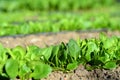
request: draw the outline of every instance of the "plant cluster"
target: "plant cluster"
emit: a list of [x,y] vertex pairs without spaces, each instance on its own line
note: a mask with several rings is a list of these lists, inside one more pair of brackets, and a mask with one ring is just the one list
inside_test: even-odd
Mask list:
[[21,80],[29,80],[30,78],[39,79],[40,79],[47,76],[52,70],[52,69],[49,65],[45,63],[49,57],[51,55],[48,53],[52,53],[49,51],[53,49],[49,48],[41,49],[36,46],[28,46],[26,49],[20,46],[18,46],[12,49],[8,48],[4,48],[1,44],[0,46],[0,76],[7,78],[13,79],[18,78]]
[[33,33],[48,32],[52,32],[69,31],[86,30],[93,29],[101,29],[105,28],[111,30],[120,30],[120,25],[118,21],[117,20],[115,21],[111,19],[110,18],[109,16],[105,15],[101,14],[103,15],[94,15],[96,16],[89,15],[85,16],[87,15],[81,16],[77,15],[73,15],[67,14],[69,15],[56,15],[52,16],[54,15],[49,15],[48,18],[50,20],[43,21],[39,21],[39,20],[34,22],[30,21],[26,23],[27,22],[18,22],[17,24],[5,23],[1,23],[0,26],[0,36],[12,35],[21,34],[29,34]]
[[12,11],[24,9],[35,10],[74,10],[87,9],[97,7],[106,6],[114,4],[116,1],[114,0],[89,0],[89,1],[87,0],[83,0],[85,1],[81,0],[73,0],[75,1],[71,0],[34,0],[36,1],[30,0],[24,0],[26,1],[19,0],[15,1],[17,0],[0,0],[0,7],[1,11]]
[[40,48],[34,45],[28,46],[26,48],[19,46],[16,47],[11,49],[9,48],[4,48],[1,44],[0,47],[0,76],[13,79],[18,78],[22,79],[20,80],[25,80],[25,79],[29,80],[30,78],[39,79],[46,77],[52,70],[57,70],[68,71],[76,69],[79,65],[79,64],[83,64],[86,68],[88,70],[96,69],[97,68],[112,69],[117,67],[120,63],[120,38],[115,36],[111,37],[107,37],[103,34],[101,34],[99,39],[94,39],[96,38],[90,39],[86,39],[82,40],[80,39],[76,41],[72,39],[67,43],[66,44],[62,42],[61,44],[57,45],[52,45],[48,47],[44,48]]

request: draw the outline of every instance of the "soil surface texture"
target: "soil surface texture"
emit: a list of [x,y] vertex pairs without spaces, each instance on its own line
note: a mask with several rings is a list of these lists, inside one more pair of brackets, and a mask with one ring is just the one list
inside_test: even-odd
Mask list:
[[41,47],[45,47],[51,45],[60,44],[62,42],[66,43],[71,39],[76,39],[74,40],[81,38],[79,39],[92,38],[98,38],[100,33],[102,32],[109,36],[109,37],[114,36],[112,35],[119,36],[120,38],[120,32],[118,31],[113,31],[115,32],[109,31],[77,31],[71,32],[63,31],[65,32],[53,33],[42,33],[36,34],[22,35],[12,36],[8,36],[0,37],[0,43],[2,43],[5,47],[9,47],[12,48],[18,45],[24,46],[31,45],[35,45]]

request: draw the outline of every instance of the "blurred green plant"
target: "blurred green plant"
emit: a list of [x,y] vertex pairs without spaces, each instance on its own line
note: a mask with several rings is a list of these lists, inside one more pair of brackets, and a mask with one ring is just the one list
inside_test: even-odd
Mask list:
[[38,20],[34,22],[33,21],[23,22],[19,22],[16,24],[8,22],[9,23],[1,23],[0,26],[0,36],[12,35],[23,34],[39,33],[44,32],[52,32],[69,31],[85,30],[100,29],[116,30],[120,30],[120,23],[118,21],[114,21],[114,20],[110,18],[110,16],[102,14],[92,15],[80,15],[82,16],[76,15],[72,15],[68,14],[60,15],[55,14],[51,15],[47,16],[47,17],[46,21],[42,21]]
[[12,11],[25,9],[34,10],[74,10],[87,9],[99,7],[107,6],[114,5],[112,4],[117,3],[117,1],[113,0],[33,0],[35,1],[31,0],[24,0],[26,1],[18,0],[0,0],[0,10],[5,12],[6,11]]

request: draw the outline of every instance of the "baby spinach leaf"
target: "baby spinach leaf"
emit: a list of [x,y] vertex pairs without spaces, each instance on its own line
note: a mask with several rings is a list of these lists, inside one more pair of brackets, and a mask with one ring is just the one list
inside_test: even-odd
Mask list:
[[53,46],[52,55],[51,53],[50,61],[53,62],[57,67],[59,64],[58,60],[59,48],[61,46],[56,45],[58,46]]
[[76,60],[79,56],[80,52],[80,48],[75,40],[71,39],[70,38],[68,45],[69,55],[75,59]]
[[1,45],[3,44],[0,44],[0,75],[2,73],[3,69],[4,66],[8,58],[7,54],[5,53],[7,52],[5,48]]
[[12,52],[10,48],[6,48],[8,53],[9,54],[11,58],[15,59],[15,56]]
[[18,73],[18,71],[19,65],[17,61],[18,60],[11,59],[7,60],[7,61],[5,65],[5,69],[9,77],[13,79],[17,77]]
[[69,63],[67,66],[68,71],[69,70],[73,70],[77,68],[78,66],[77,62],[72,62],[74,63]]
[[90,53],[94,51],[98,52],[99,50],[99,49],[96,44],[95,42],[89,41],[87,44],[88,48],[87,52],[88,50],[88,53]]
[[110,61],[106,63],[103,67],[106,69],[111,69],[116,68],[117,64],[116,66],[116,62],[112,61]]
[[[99,49],[95,43],[96,42],[91,42],[90,40],[87,44],[87,53],[85,55],[86,60],[89,61],[91,60],[91,52],[98,52],[99,50]],[[95,53],[94,54],[95,56]]]
[[24,64],[20,67],[19,74],[19,75],[21,78],[27,76],[27,73],[28,75],[31,71],[29,67],[25,64]]
[[46,64],[42,63],[40,63],[36,65],[32,74],[30,75],[35,79],[40,79],[48,76],[49,74],[49,72],[50,74],[52,70],[50,66]]
[[7,51],[6,50],[2,45],[1,43],[0,46],[0,60],[6,60],[7,56],[6,53]]
[[32,46],[27,46],[27,55],[26,53],[25,57],[28,61],[33,60],[39,60],[40,56],[39,57],[41,48],[38,47],[34,45],[30,45]]
[[103,47],[106,49],[113,47],[115,44],[115,40],[112,36],[112,38],[107,38],[103,43]]
[[99,60],[104,63],[108,62],[109,61],[110,61],[109,55],[106,53],[104,53],[104,55],[98,57],[98,61]]
[[12,53],[15,57],[17,59],[23,59],[25,55],[26,51],[23,47],[20,46],[16,46],[16,47],[12,49]]
[[59,60],[61,63],[59,63],[63,65],[61,66],[65,66],[66,62],[68,59],[68,49],[66,45],[62,42],[60,46],[60,48],[58,56]]
[[57,46],[53,46],[52,55],[51,53],[51,58],[49,59],[53,60],[53,59],[59,52],[59,47],[61,46],[55,45]]
[[51,46],[47,48],[43,48],[40,52],[41,55],[44,56],[47,61],[48,61],[49,57],[50,58],[52,51],[53,47]]

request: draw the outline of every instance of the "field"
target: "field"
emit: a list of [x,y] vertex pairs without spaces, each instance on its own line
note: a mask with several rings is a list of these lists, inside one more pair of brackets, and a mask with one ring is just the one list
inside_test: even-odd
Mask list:
[[31,0],[27,0],[23,2],[22,0],[15,1],[15,0],[11,1],[9,0],[3,1],[5,0],[0,0],[0,80],[120,80],[120,34],[120,5],[119,0],[103,0],[99,1],[95,0],[91,0],[87,2],[87,0],[73,0],[75,1],[69,0],[40,0],[33,1]]

